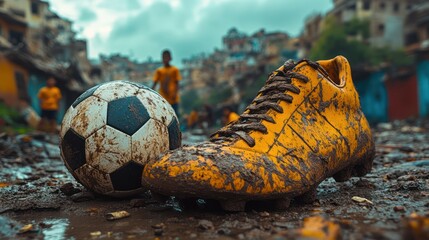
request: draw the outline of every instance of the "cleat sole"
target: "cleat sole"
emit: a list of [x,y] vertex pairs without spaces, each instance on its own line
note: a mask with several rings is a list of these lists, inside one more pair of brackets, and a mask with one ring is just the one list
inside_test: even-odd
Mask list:
[[314,202],[317,198],[317,185],[312,187],[308,191],[296,197],[295,198],[296,201],[302,203],[310,203]]
[[221,206],[224,211],[234,212],[238,212],[245,211],[246,201],[228,200],[219,200],[219,202]]

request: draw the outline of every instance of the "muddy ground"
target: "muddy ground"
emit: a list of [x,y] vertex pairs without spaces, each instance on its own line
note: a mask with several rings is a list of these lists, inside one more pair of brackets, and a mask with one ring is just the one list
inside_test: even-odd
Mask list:
[[[412,120],[380,124],[374,128],[374,134],[377,145],[377,154],[372,172],[363,178],[355,178],[343,183],[337,183],[331,179],[325,181],[318,187],[318,200],[311,204],[293,203],[287,211],[278,211],[266,205],[249,204],[246,212],[234,213],[224,212],[216,203],[200,200],[192,207],[185,207],[173,199],[166,202],[158,202],[147,193],[133,198],[120,200],[95,196],[83,189],[68,172],[59,156],[58,140],[55,136],[37,135],[11,137],[0,133],[0,239],[212,239],[301,239],[307,237],[339,239],[429,239],[429,120]],[[129,212],[129,217],[113,221],[106,220],[106,213],[121,210]],[[190,143],[203,140],[204,136],[192,135],[188,133],[185,137],[185,142]]]

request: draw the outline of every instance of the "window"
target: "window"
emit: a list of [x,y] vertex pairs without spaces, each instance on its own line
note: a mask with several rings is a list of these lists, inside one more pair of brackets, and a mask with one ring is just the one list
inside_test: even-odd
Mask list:
[[349,10],[356,10],[356,4],[354,3],[347,6],[348,11]]
[[0,0],[0,8],[4,6],[4,0]]
[[371,6],[371,1],[367,0],[365,0],[363,3],[363,9],[366,10],[370,10]]
[[23,42],[24,34],[25,33],[17,31],[11,30],[10,29],[9,36],[9,42],[10,42],[14,45],[16,45],[22,42]]
[[378,35],[383,35],[384,33],[385,28],[384,24],[379,24],[377,28]]
[[20,100],[27,100],[29,99],[27,91],[27,85],[26,83],[24,74],[22,72],[16,71],[15,74],[15,79],[18,92],[18,96]]
[[380,10],[384,10],[386,7],[386,5],[384,1],[380,2],[379,6]]
[[399,12],[400,6],[398,2],[395,2],[393,6],[394,13],[395,12]]
[[413,33],[410,33],[406,35],[406,40],[405,38],[406,45],[411,45],[419,42],[419,38],[417,33],[415,32],[411,32]]
[[31,5],[31,10],[32,14],[37,15],[39,15],[39,4],[36,2],[32,2]]

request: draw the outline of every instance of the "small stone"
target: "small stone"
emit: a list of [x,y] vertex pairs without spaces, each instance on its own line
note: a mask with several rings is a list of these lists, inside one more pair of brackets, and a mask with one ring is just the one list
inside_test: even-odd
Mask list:
[[288,228],[288,223],[286,222],[273,222],[273,226],[279,227],[282,228]]
[[25,225],[17,232],[21,234],[24,233],[28,232],[33,230],[33,226],[32,224],[29,224]]
[[416,177],[412,175],[405,175],[398,177],[397,180],[400,181],[412,181],[416,180]]
[[365,198],[356,196],[354,196],[353,195],[352,200],[358,203],[364,203],[368,204],[373,205],[373,204],[374,203],[369,200]]
[[60,187],[60,191],[65,195],[67,196],[71,196],[80,192],[81,192],[81,189],[77,188],[71,183],[67,183],[65,184]]
[[90,235],[92,237],[96,237],[101,235],[101,231],[94,231],[96,232],[91,232]]
[[227,235],[231,234],[231,230],[228,228],[222,228],[218,229],[217,233],[221,235]]
[[192,233],[192,235],[191,233],[189,237],[192,238],[197,238],[197,234],[196,233]]
[[268,212],[264,211],[265,212],[261,212],[260,211],[259,216],[264,218],[266,217],[269,217],[270,215]]
[[160,223],[150,226],[155,229],[162,229],[166,228],[166,225],[163,223]]
[[198,228],[202,229],[203,230],[213,230],[214,228],[214,226],[212,222],[208,220],[200,220],[198,223]]
[[107,213],[105,217],[106,217],[106,219],[110,221],[122,219],[131,216],[129,215],[131,214],[126,211],[119,211],[115,212]]
[[395,212],[404,212],[405,210],[406,209],[402,206],[395,206],[394,209]]

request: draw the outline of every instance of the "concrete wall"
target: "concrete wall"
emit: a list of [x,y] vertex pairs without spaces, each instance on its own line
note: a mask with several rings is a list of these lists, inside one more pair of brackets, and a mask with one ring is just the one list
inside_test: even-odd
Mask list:
[[0,99],[4,101],[7,105],[15,107],[19,107],[20,105],[19,97],[18,93],[19,89],[16,80],[16,73],[22,74],[24,80],[26,85],[28,82],[28,71],[25,69],[15,64],[9,60],[3,57],[0,57]]

